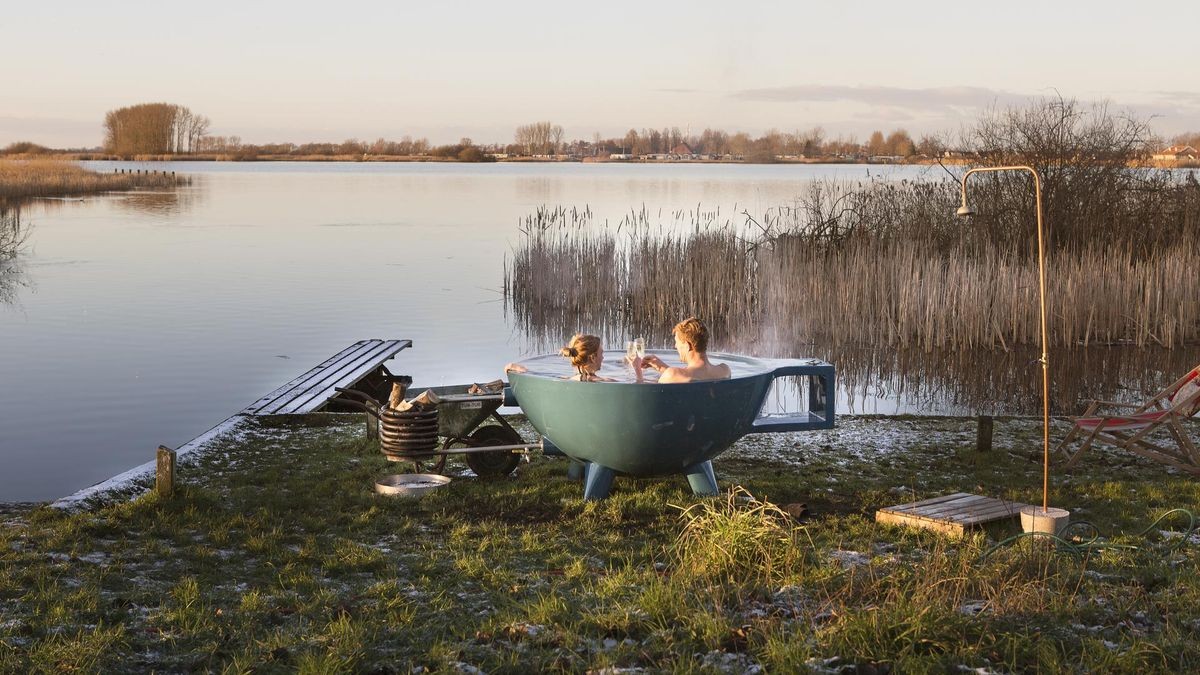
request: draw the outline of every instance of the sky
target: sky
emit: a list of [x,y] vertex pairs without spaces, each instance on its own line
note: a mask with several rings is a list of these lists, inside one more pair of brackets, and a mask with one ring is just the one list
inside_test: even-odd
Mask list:
[[210,0],[200,3],[124,0],[109,3],[46,0],[7,5],[0,49],[0,147],[24,139],[55,147],[99,146],[105,111],[142,102],[171,101],[211,118],[213,135],[236,135],[251,143],[427,138],[438,144],[468,137],[479,143],[512,142],[515,126],[545,119],[564,126],[566,139],[623,135],[630,127],[741,130],[755,134],[822,127],[828,136],[866,137],[875,129],[905,128],[914,135],[957,131],[988,108],[1021,105],[1032,98],[1057,96],[1108,103],[1111,109],[1150,119],[1154,130],[1165,137],[1200,129],[1200,3],[1192,2],[907,2],[624,2],[474,2]]

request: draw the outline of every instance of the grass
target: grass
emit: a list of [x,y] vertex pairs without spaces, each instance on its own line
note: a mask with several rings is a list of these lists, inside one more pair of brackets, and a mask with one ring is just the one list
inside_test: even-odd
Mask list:
[[116,173],[101,173],[85,169],[73,162],[59,160],[34,159],[30,160],[0,160],[0,199],[16,199],[63,196],[139,188],[159,188],[174,187],[187,183],[187,177],[177,177],[172,173],[162,172]]
[[[599,671],[622,672],[857,672],[1052,671],[1179,672],[1200,667],[1200,588],[1195,547],[1171,548],[1165,538],[1132,536],[1170,506],[1197,507],[1198,483],[1132,457],[1097,453],[1072,475],[1055,475],[1053,501],[1096,523],[1114,542],[1140,545],[1074,558],[1029,545],[1011,546],[980,560],[991,540],[1009,533],[1003,529],[960,540],[872,523],[873,509],[959,489],[1032,502],[1040,497],[1039,424],[1025,419],[999,420],[994,452],[982,457],[970,449],[974,433],[970,419],[844,417],[837,431],[747,437],[715,462],[723,486],[744,485],[715,500],[692,497],[683,479],[618,480],[608,501],[585,503],[561,460],[537,457],[508,480],[457,479],[444,491],[414,502],[372,494],[372,479],[394,470],[364,438],[358,418],[327,417],[275,424],[249,422],[181,470],[182,490],[169,501],[153,494],[94,503],[77,513],[30,506],[6,506],[0,519],[0,671],[461,672]],[[805,502],[810,514],[798,521],[774,506]]]

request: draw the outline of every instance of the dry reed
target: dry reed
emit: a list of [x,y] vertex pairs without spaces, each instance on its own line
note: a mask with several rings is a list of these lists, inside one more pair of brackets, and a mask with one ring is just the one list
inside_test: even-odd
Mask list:
[[[736,224],[720,221],[700,210],[673,214],[676,223],[654,226],[643,208],[615,227],[593,223],[590,210],[542,209],[525,221],[525,238],[505,267],[505,292],[518,321],[533,336],[560,337],[582,328],[610,336],[636,333],[659,339],[680,316],[698,315],[729,340],[759,340],[765,335],[779,342],[885,346],[921,350],[1009,349],[1039,343],[1037,261],[1019,251],[989,243],[968,230],[951,242],[944,232],[910,239],[881,233],[859,222],[846,227],[829,225],[845,216],[809,219],[820,226],[777,232],[781,221],[797,216],[779,212]],[[1175,346],[1200,340],[1200,298],[1191,283],[1200,260],[1200,244],[1187,236],[1145,251],[1106,242],[1055,250],[1047,257],[1050,343],[1061,347],[1112,344]]]
[[[836,344],[869,344],[922,349],[1005,349],[1040,343],[1037,262],[989,249],[975,255],[941,256],[913,242],[869,242],[833,251],[817,250],[798,241],[781,240],[757,256],[757,288],[762,308],[760,321],[770,323],[785,334]],[[1200,246],[1189,240],[1136,259],[1130,252],[1090,248],[1077,253],[1057,252],[1047,258],[1048,321],[1051,345],[1063,346],[1126,343],[1171,347],[1200,339],[1200,299],[1187,272],[1200,262]]]
[[51,197],[150,187],[163,188],[180,186],[187,183],[189,179],[165,172],[114,173],[108,174],[88,170],[72,162],[57,160],[0,160],[0,198],[28,198]]
[[[521,230],[525,238],[518,250],[505,264],[505,292],[517,320],[536,341],[556,342],[581,329],[610,338],[633,331],[658,341],[664,335],[662,326],[671,326],[680,319],[679,306],[691,307],[690,312],[725,328],[724,319],[752,316],[756,310],[753,257],[746,257],[743,239],[730,235],[728,228],[704,228],[699,225],[717,214],[697,212],[690,214],[696,227],[684,234],[655,228],[646,210],[631,213],[615,227],[595,227],[590,210],[540,209],[524,220]],[[712,274],[719,264],[720,275]],[[686,216],[678,211],[674,218]]]

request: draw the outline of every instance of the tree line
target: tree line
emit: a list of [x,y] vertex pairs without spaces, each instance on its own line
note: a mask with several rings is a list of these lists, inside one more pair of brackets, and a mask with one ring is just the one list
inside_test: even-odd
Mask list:
[[185,106],[166,103],[146,103],[111,110],[106,113],[104,121],[105,138],[104,145],[106,151],[118,155],[190,153],[196,150],[207,133],[211,122],[207,116],[195,114]]
[[[772,129],[760,135],[706,128],[699,133],[686,132],[677,127],[630,129],[622,135],[606,138],[595,132],[590,139],[566,139],[563,127],[547,120],[517,126],[511,143],[477,144],[467,137],[454,144],[434,145],[426,138],[377,139],[373,141],[350,139],[339,142],[245,144],[240,137],[209,135],[210,119],[181,105],[166,103],[143,103],[109,111],[104,118],[104,151],[121,156],[205,153],[248,159],[258,157],[424,157],[488,162],[499,157],[605,157],[616,155],[633,157],[693,155],[705,158],[762,162],[796,159],[827,159],[858,160],[874,157],[907,159],[940,156],[948,149],[966,149],[969,143],[948,140],[949,136],[923,135],[916,139],[903,128],[873,131],[864,141],[853,135],[831,136],[820,126],[790,131]],[[58,151],[23,140],[0,150],[0,154],[51,154]],[[1179,134],[1171,142],[1200,148],[1200,133]]]

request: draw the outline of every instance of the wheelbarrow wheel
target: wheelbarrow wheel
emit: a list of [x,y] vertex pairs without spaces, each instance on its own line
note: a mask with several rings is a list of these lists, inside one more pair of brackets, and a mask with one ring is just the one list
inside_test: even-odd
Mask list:
[[[507,451],[496,451],[494,452],[474,453],[465,455],[465,461],[470,469],[482,478],[502,477],[510,474],[520,462],[520,455]],[[496,445],[512,445],[524,442],[520,435],[499,425],[481,426],[469,435],[470,445],[477,447]]]

